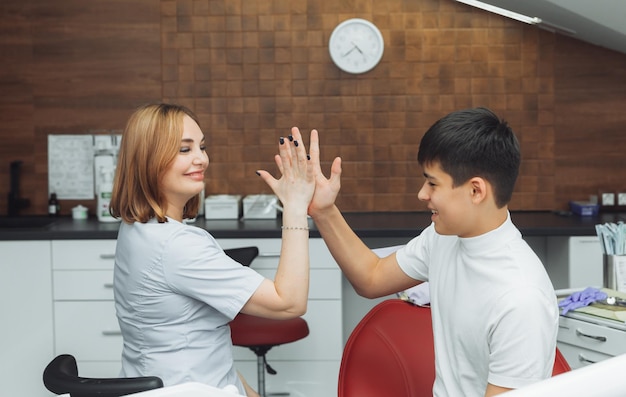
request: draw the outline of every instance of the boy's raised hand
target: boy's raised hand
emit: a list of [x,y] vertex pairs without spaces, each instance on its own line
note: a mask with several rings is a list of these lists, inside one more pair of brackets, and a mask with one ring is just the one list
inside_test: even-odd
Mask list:
[[340,189],[341,163],[341,157],[336,157],[333,161],[331,167],[331,173],[330,178],[326,178],[322,172],[320,162],[319,136],[317,130],[311,131],[310,148],[310,166],[312,166],[315,173],[315,190],[308,212],[313,217],[333,207]]

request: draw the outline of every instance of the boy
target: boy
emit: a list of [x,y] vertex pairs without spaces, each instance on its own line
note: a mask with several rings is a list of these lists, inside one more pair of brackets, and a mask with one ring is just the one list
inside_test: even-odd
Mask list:
[[[433,388],[433,396],[492,396],[550,377],[554,361],[558,326],[558,309],[553,287],[541,262],[512,223],[507,205],[510,200],[519,171],[520,153],[518,141],[509,126],[488,109],[476,108],[451,113],[435,123],[422,138],[417,158],[426,179],[417,196],[432,211],[431,225],[397,252],[380,259],[353,233],[334,203],[340,187],[341,158],[334,159],[329,180],[318,170],[314,197],[308,210],[335,259],[357,292],[364,297],[376,298],[404,290],[429,280],[436,359],[436,378]],[[319,144],[315,135],[311,138],[311,159],[319,165]]]

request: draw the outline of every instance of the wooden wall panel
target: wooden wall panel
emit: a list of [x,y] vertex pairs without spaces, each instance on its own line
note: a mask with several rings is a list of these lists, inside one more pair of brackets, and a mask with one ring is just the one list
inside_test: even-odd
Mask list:
[[[98,130],[120,130],[135,105],[156,100],[179,102],[195,110],[207,135],[211,162],[207,176],[207,194],[247,194],[271,191],[253,172],[260,167],[277,173],[272,160],[278,138],[295,125],[307,132],[316,127],[321,133],[324,170],[336,155],[343,158],[342,192],[338,203],[344,211],[406,211],[426,209],[416,198],[423,179],[415,158],[420,138],[433,121],[456,109],[487,105],[512,124],[522,145],[523,165],[511,206],[515,211],[564,209],[570,199],[584,199],[602,189],[626,189],[624,170],[626,82],[626,56],[446,0],[366,0],[357,2],[289,0],[56,0],[5,0],[0,7],[0,50],[4,61],[0,65],[0,162],[0,215],[6,212],[9,161],[24,160],[22,194],[34,203],[26,213],[45,213],[47,196],[47,134],[80,134]],[[333,28],[342,20],[359,16],[377,23],[387,44],[382,62],[372,71],[356,77],[339,71],[328,58],[327,43]],[[62,212],[67,214],[75,202],[64,202]],[[94,202],[81,203],[93,208]]]
[[[0,67],[0,117],[3,121],[0,130],[0,213],[6,213],[9,184],[9,162],[22,159],[21,195],[31,200],[31,205],[24,213],[47,214],[48,181],[47,176],[47,134],[83,134],[98,130],[121,130],[133,108],[147,101],[159,101],[161,97],[160,9],[158,2],[150,0],[95,0],[86,2],[79,0],[48,1],[42,0],[5,0],[0,7],[0,45],[4,59]],[[76,202],[62,202],[62,213],[68,214]],[[95,201],[82,203],[94,209]],[[13,54],[6,63],[6,53]]]
[[555,61],[556,78],[555,83],[556,89],[559,94],[555,101],[555,129],[558,144],[555,148],[555,159],[556,177],[555,184],[556,200],[565,201],[572,197],[581,200],[602,192],[626,192],[626,55],[612,51],[605,50],[592,45],[583,44],[568,38],[561,38],[558,43]]

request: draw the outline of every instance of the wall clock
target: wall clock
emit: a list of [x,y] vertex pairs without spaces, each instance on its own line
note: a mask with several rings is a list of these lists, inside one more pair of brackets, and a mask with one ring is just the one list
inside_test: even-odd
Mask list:
[[349,73],[356,74],[364,73],[375,67],[381,60],[384,50],[384,41],[382,35],[377,27],[372,23],[366,20],[358,18],[353,18],[344,21],[335,27],[329,39],[329,50],[330,56],[334,63],[342,70]]

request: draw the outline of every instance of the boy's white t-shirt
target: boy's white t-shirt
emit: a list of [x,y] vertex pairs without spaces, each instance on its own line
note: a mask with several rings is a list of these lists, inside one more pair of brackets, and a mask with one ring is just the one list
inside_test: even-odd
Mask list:
[[559,315],[555,292],[541,261],[522,238],[520,231],[511,223],[510,214],[504,224],[489,233],[471,238],[439,235],[431,225],[397,252],[397,261],[406,274],[418,280],[429,281],[436,360],[436,378],[432,394],[437,397],[450,396],[483,397],[488,383],[507,388],[517,388],[551,377],[555,354]]
[[114,276],[114,290],[117,315],[123,337],[122,366],[121,377],[159,376],[166,386],[189,382],[201,382],[220,389],[235,384],[241,394],[245,392],[233,365],[232,346],[229,323],[239,312],[263,280],[263,276],[229,258],[206,230],[170,219],[165,223],[158,223],[154,219],[146,223],[121,224],[117,241]]

